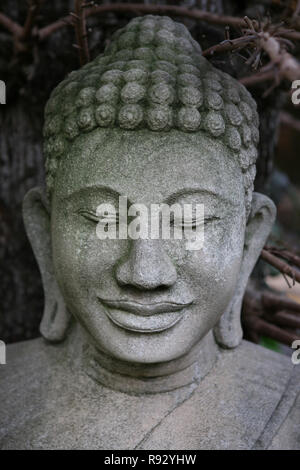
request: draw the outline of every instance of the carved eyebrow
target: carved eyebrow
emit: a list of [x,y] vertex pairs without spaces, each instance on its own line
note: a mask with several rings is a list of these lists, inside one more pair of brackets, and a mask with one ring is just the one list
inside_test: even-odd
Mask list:
[[[238,203],[232,199],[228,198],[221,194],[207,189],[199,188],[183,188],[168,196],[164,201],[160,201],[170,205],[175,202],[181,197],[188,196],[193,194],[206,195],[214,197],[226,203],[236,206],[238,206]],[[126,196],[120,193],[116,190],[104,185],[91,185],[93,186],[85,187],[81,188],[73,192],[66,196],[62,197],[62,201],[68,201],[78,197],[83,196],[82,197],[90,195],[91,193],[95,194],[99,192],[103,195],[112,197],[117,200],[121,196]],[[127,196],[128,205],[131,205],[133,202]],[[159,201],[152,201],[157,203]]]
[[92,186],[84,187],[74,191],[71,193],[67,195],[62,197],[63,202],[64,201],[73,199],[73,198],[88,196],[91,194],[95,194],[100,193],[104,195],[112,197],[116,199],[117,199],[122,195],[117,191],[115,190],[110,187],[103,185],[94,185]]
[[226,203],[228,203],[232,205],[237,206],[238,204],[234,199],[228,198],[225,196],[219,193],[210,190],[197,188],[183,188],[167,197],[168,198],[164,201],[168,204],[171,204],[181,197],[188,196],[194,194],[205,195],[212,196]]

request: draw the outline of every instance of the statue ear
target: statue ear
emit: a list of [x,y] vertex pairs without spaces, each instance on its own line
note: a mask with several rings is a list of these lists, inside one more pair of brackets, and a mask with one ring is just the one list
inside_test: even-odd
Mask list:
[[270,232],[276,216],[276,208],[273,202],[267,196],[257,193],[253,193],[252,206],[246,227],[244,247],[244,252],[241,267],[240,275],[235,293],[229,305],[214,330],[215,336],[218,343],[225,348],[233,348],[237,346],[242,339],[243,335],[240,318],[242,302],[249,277],[256,263]]
[[47,200],[42,188],[32,188],[26,195],[23,202],[23,218],[27,235],[29,239],[40,270],[43,284],[45,301],[43,317],[40,326],[40,331],[43,337],[49,341],[54,342],[62,341],[65,337],[70,321],[70,315],[67,311],[65,304],[54,275],[52,256],[50,220],[50,212]]

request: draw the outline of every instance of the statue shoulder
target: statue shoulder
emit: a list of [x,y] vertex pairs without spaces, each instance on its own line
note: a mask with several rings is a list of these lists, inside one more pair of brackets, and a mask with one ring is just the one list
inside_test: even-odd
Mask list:
[[292,373],[280,400],[272,416],[263,433],[258,440],[256,446],[257,449],[286,450],[300,450],[300,366],[295,365],[293,369]]
[[32,376],[36,374],[37,369],[39,369],[39,364],[45,365],[49,359],[49,352],[47,351],[48,347],[43,338],[35,338],[37,339],[13,343],[6,346],[6,364],[0,367],[0,379],[1,381],[0,394],[7,393],[7,388],[11,385],[13,388],[15,383],[22,383],[26,375],[29,374]]
[[61,350],[65,348],[64,344],[58,345],[52,345],[48,343],[41,337],[35,339],[9,344],[6,348],[6,364],[0,368],[1,386],[1,392],[3,389],[3,384],[10,382],[18,382],[23,380],[26,375],[30,374],[31,377],[38,376],[45,366],[50,367],[56,363],[60,355]]
[[247,387],[247,398],[249,414],[253,411],[257,413],[255,426],[259,432],[251,448],[256,449],[263,449],[300,448],[300,396],[300,367],[294,366],[290,357],[249,342],[244,340],[239,348],[234,352],[230,361],[235,369],[243,373],[245,379],[240,381],[239,388]]
[[295,397],[293,385],[297,380],[294,368],[290,358],[247,341],[243,341],[236,349],[221,350],[216,364],[198,385],[190,397],[174,409],[143,444],[143,448],[152,449],[160,448],[161,442],[165,442],[166,448],[181,449],[244,449],[267,448],[275,437],[287,416],[291,411]]
[[[279,429],[277,433],[272,440],[268,448],[272,450],[300,450],[300,392],[295,400],[293,405],[290,409],[282,425]],[[298,374],[298,392],[299,390],[300,378],[300,374]]]
[[6,365],[0,365],[0,441],[10,430],[21,422],[25,422],[31,418],[39,407],[40,402],[47,389],[46,385],[50,383],[56,372],[59,368],[60,358],[66,355],[62,354],[63,345],[58,345],[54,346],[47,344],[43,338],[36,339],[7,345],[6,350]]

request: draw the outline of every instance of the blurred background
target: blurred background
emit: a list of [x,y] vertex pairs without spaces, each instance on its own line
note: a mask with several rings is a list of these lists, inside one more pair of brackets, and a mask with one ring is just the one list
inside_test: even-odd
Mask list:
[[[283,352],[300,336],[300,284],[295,280],[300,279],[299,237],[300,228],[300,106],[292,102],[292,83],[300,77],[300,0],[240,0],[140,1],[132,2],[61,0],[46,2],[42,0],[7,0],[0,5],[0,79],[6,83],[6,104],[0,104],[0,339],[8,343],[39,337],[39,325],[43,310],[43,291],[39,271],[25,233],[22,217],[22,201],[25,194],[32,187],[44,184],[44,164],[42,144],[43,109],[52,89],[70,72],[103,52],[114,31],[128,23],[131,18],[145,14],[162,14],[184,23],[201,46],[205,56],[213,65],[239,79],[249,90],[257,101],[260,118],[260,144],[255,189],[270,196],[278,208],[278,217],[268,244],[254,271],[245,297],[243,309],[243,325],[246,338]],[[269,48],[261,42],[262,34],[272,39],[279,48]]]

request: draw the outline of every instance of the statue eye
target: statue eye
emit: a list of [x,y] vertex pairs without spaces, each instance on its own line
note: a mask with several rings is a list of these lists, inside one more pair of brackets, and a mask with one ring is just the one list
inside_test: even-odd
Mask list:
[[86,219],[96,223],[118,223],[118,214],[113,213],[109,213],[102,215],[97,215],[95,212],[86,210],[79,210],[78,213]]
[[[199,225],[203,225],[203,218],[201,217],[198,218],[194,217],[191,219],[174,219],[173,221],[173,225],[177,227],[196,229],[194,228],[201,226]],[[204,218],[204,224],[206,224],[220,219],[220,217],[214,216],[208,216]]]
[[78,213],[86,219],[92,221],[96,223],[99,222],[99,217],[94,212],[85,210],[79,210]]
[[194,217],[191,219],[184,219],[182,222],[181,226],[184,228],[190,228],[192,229],[197,227],[201,225],[203,225],[203,218],[198,218]]

